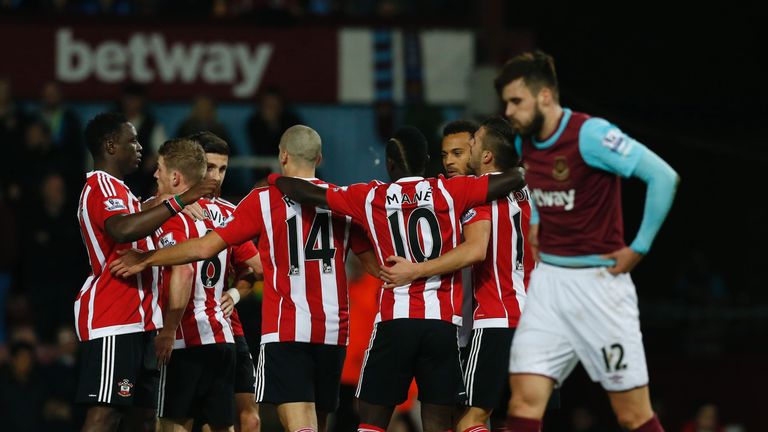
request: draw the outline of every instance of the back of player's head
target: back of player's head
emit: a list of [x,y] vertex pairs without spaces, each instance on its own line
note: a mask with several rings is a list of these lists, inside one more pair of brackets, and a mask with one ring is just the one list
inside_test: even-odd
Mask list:
[[542,88],[546,87],[551,90],[555,101],[559,101],[559,91],[554,59],[553,57],[541,51],[529,52],[518,55],[509,60],[502,68],[495,79],[494,84],[498,94],[501,95],[503,88],[511,82],[521,78],[534,95],[538,93]]
[[491,152],[494,156],[494,160],[498,169],[505,170],[512,168],[518,164],[519,158],[514,146],[515,134],[508,122],[502,118],[498,117],[491,117],[483,122],[480,127],[486,131],[483,140],[483,149]]
[[177,138],[166,141],[158,150],[158,154],[163,157],[163,161],[167,169],[179,171],[190,184],[196,183],[204,177],[207,166],[207,162],[203,148],[196,142],[187,138]]
[[465,132],[470,134],[472,137],[477,130],[479,126],[474,121],[460,119],[452,121],[445,125],[443,129],[442,136],[445,137],[451,135]]
[[295,160],[305,164],[314,166],[321,156],[322,145],[320,136],[315,130],[307,126],[301,125],[296,125],[287,129],[280,138],[279,148],[295,158]]
[[222,155],[226,156],[230,156],[230,148],[226,141],[209,131],[201,131],[188,136],[187,138],[199,144],[203,149],[204,153],[209,153]]
[[123,125],[129,121],[123,114],[115,112],[107,112],[98,114],[87,123],[84,133],[86,144],[90,152],[94,159],[101,159],[103,155],[104,142],[110,139],[115,139],[120,132]]
[[400,168],[406,173],[413,175],[419,175],[424,173],[428,158],[427,150],[428,146],[425,136],[416,128],[412,126],[404,126],[397,130],[388,142],[386,149],[386,155],[388,159],[394,162],[395,166]]

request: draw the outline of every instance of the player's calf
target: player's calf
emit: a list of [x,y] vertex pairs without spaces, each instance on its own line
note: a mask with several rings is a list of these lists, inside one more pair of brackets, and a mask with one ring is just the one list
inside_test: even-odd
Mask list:
[[[638,430],[639,428],[655,418],[650,402],[648,386],[645,386],[627,391],[619,391],[608,392],[609,399],[613,410],[617,418],[618,423],[623,427],[631,431]],[[658,429],[644,429],[643,431],[651,431],[656,432]],[[652,422],[648,427],[654,426]],[[658,424],[658,419],[655,423]]]

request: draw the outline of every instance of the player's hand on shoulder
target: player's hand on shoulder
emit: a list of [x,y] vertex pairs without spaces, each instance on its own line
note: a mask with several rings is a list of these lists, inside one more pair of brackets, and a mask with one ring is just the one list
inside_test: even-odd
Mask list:
[[615,261],[614,267],[608,267],[608,272],[614,275],[631,272],[642,259],[644,255],[639,253],[628,247],[623,248],[608,254],[600,256],[605,259],[611,259]]
[[182,212],[196,221],[200,221],[205,219],[205,214],[201,205],[197,201],[184,207]]
[[112,261],[109,265],[110,272],[114,275],[124,278],[137,274],[144,270],[146,266],[144,262],[148,255],[146,252],[136,249],[127,249],[123,250],[118,250],[117,253],[120,257]]
[[383,286],[384,289],[390,289],[408,284],[414,280],[419,278],[418,265],[409,261],[402,257],[396,256],[391,256],[387,258],[386,263],[390,266],[385,266],[381,268],[379,274],[381,280],[385,282]]

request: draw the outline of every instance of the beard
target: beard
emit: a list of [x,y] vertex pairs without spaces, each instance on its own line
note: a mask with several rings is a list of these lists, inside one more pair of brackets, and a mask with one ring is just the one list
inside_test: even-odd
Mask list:
[[466,161],[465,171],[466,175],[477,175],[476,173],[477,171],[476,166],[474,162],[470,156],[470,159]]
[[538,135],[541,130],[543,126],[544,120],[544,116],[540,109],[536,105],[533,118],[528,124],[521,124],[512,120],[510,123],[515,132],[522,136],[534,136]]

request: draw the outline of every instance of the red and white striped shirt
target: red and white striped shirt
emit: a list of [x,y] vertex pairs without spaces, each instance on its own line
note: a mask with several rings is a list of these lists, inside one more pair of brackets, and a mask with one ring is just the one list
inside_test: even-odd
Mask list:
[[162,328],[162,315],[158,301],[158,268],[152,268],[134,276],[125,279],[113,276],[108,269],[109,263],[119,257],[116,251],[133,248],[146,251],[155,249],[152,239],[148,237],[129,243],[117,243],[106,232],[105,221],[112,216],[141,212],[140,203],[122,181],[103,171],[87,172],[86,182],[79,199],[78,218],[82,237],[88,253],[91,271],[75,300],[74,309],[77,336],[83,341],[114,335],[141,332]]
[[[240,245],[233,247],[230,262],[231,266],[230,271],[235,272],[249,259],[256,255],[258,252],[253,242],[249,240]],[[235,308],[229,318],[234,337],[243,337],[245,336],[242,325],[240,321],[237,309]],[[236,207],[234,204],[217,197],[214,201],[228,210],[230,216]]]
[[[228,245],[239,244],[257,237],[257,245],[264,271],[264,284],[261,343],[294,341],[333,345],[346,345],[348,341],[348,292],[344,263],[349,250],[359,253],[371,249],[362,232],[351,223],[351,218],[332,216],[330,210],[301,205],[287,198],[274,186],[255,189],[239,203],[230,220],[216,231]],[[322,187],[329,187],[328,183],[315,179],[307,180]]]
[[[390,184],[375,181],[368,184],[357,184],[342,188],[330,188],[327,193],[328,204],[333,211],[350,216],[364,227],[377,252],[380,265],[390,256],[395,255],[403,257],[413,262],[420,262],[438,257],[456,247],[461,242],[460,217],[467,209],[485,203],[488,187],[488,176],[479,177],[461,176],[448,179],[442,177],[436,178],[409,177]],[[408,285],[389,290],[379,290],[379,311],[376,322],[402,318],[435,319],[461,324],[461,272],[457,272],[415,280]]]
[[469,210],[462,217],[462,224],[467,225],[480,221],[487,220],[491,222],[491,232],[485,260],[474,265],[472,269],[475,305],[473,316],[473,328],[513,328],[517,326],[525,303],[528,281],[535,264],[529,243],[524,240],[530,225],[531,209],[529,199],[528,188],[511,193],[506,197]]
[[[219,343],[234,343],[233,333],[230,323],[221,310],[221,296],[228,287],[228,277],[229,261],[234,254],[233,247],[222,250],[215,257],[193,263],[194,270],[193,289],[187,306],[176,334],[174,349]],[[167,221],[156,231],[154,238],[160,248],[168,247],[192,238],[202,237],[209,231],[221,225],[231,214],[232,210],[217,200],[199,199],[199,203],[207,217],[199,222],[182,213],[175,216]],[[162,288],[164,300],[168,297],[172,267],[163,267],[162,272]],[[256,254],[255,248],[251,248],[252,254],[243,259],[248,259]]]

